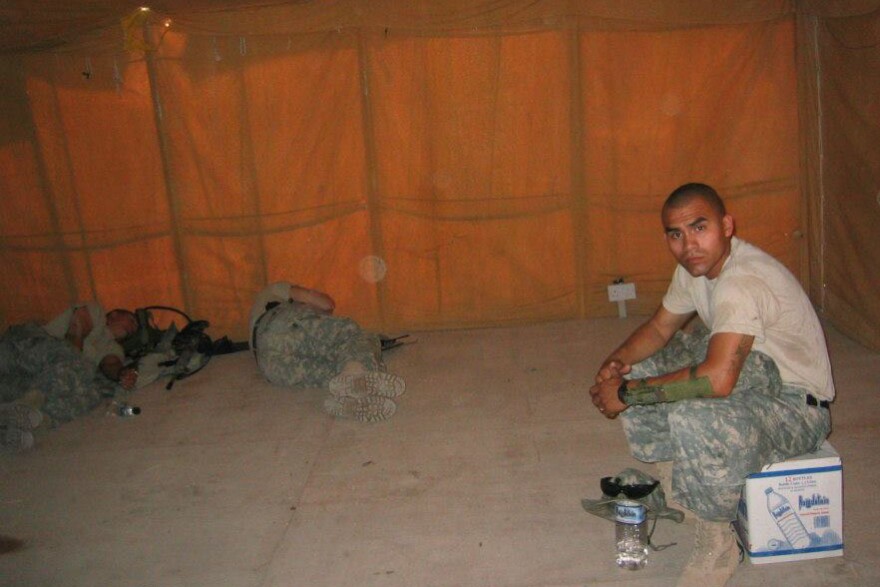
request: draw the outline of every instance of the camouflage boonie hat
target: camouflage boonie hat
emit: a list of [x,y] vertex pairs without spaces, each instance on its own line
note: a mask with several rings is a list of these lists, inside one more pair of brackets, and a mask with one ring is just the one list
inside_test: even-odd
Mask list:
[[684,519],[684,511],[667,507],[664,491],[658,481],[651,476],[637,469],[627,468],[611,479],[616,485],[623,486],[648,485],[657,484],[646,496],[638,498],[629,498],[621,492],[617,495],[608,495],[603,492],[602,499],[581,499],[582,507],[589,513],[614,522],[616,518],[615,505],[621,501],[630,501],[643,504],[647,510],[647,517],[650,519],[665,518],[680,524]]

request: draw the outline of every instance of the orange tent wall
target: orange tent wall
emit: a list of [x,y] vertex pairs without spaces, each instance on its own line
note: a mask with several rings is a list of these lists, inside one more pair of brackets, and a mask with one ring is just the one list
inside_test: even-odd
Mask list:
[[739,235],[780,258],[804,282],[818,306],[860,340],[880,348],[880,303],[864,300],[880,279],[861,251],[877,244],[877,155],[863,149],[878,137],[876,100],[859,94],[860,87],[877,87],[877,48],[856,51],[845,39],[864,44],[876,37],[877,13],[855,17],[793,11],[786,3],[738,3],[739,11],[671,15],[638,13],[637,2],[620,3],[617,13],[570,14],[565,4],[545,3],[545,13],[512,10],[523,3],[509,2],[510,12],[426,11],[381,13],[382,2],[353,22],[352,12],[311,12],[299,5],[200,15],[158,15],[47,50],[12,53],[0,58],[0,75],[11,82],[0,98],[0,189],[0,258],[2,262],[0,317],[5,323],[47,319],[71,302],[95,298],[107,307],[170,304],[212,323],[212,334],[242,338],[252,295],[268,282],[284,279],[328,291],[337,299],[338,312],[379,330],[469,327],[616,314],[604,288],[618,276],[636,283],[639,296],[630,311],[648,314],[659,302],[674,266],[664,244],[657,210],[668,192],[687,181],[705,181],[720,190],[737,220]]

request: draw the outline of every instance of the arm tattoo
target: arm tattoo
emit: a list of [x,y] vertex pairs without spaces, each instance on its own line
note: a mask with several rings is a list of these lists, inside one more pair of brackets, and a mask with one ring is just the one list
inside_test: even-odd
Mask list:
[[728,366],[727,371],[738,376],[747,358],[750,351],[750,342],[747,337],[741,337]]

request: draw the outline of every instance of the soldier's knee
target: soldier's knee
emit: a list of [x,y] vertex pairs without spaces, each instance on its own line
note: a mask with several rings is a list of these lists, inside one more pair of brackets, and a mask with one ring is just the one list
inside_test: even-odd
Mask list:
[[668,420],[671,432],[674,437],[680,437],[684,439],[702,439],[712,435],[719,426],[719,414],[709,402],[720,401],[711,399],[691,399],[674,403],[669,407]]

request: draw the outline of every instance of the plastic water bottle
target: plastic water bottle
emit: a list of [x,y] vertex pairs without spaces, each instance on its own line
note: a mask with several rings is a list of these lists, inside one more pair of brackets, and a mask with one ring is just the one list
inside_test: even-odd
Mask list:
[[646,566],[648,554],[646,509],[643,504],[633,501],[620,501],[615,504],[616,524],[616,539],[617,549],[616,562],[618,567],[630,570],[637,570]]
[[117,415],[124,417],[129,417],[139,415],[141,411],[140,407],[124,404],[117,407]]
[[809,546],[811,541],[809,534],[804,525],[786,497],[776,492],[770,486],[764,490],[767,497],[767,507],[771,516],[788,541],[792,548],[799,549],[805,548]]

